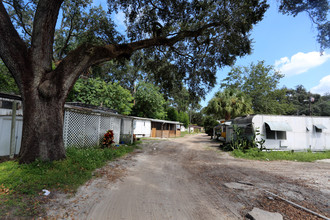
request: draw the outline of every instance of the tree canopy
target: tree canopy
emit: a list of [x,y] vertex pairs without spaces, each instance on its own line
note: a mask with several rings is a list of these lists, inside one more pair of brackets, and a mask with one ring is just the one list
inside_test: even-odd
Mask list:
[[214,96],[209,102],[205,110],[208,115],[212,115],[215,119],[219,120],[222,119],[229,120],[229,119],[253,113],[252,105],[250,97],[240,90],[236,89],[227,88],[222,92],[217,92]]
[[279,89],[278,86],[280,80],[283,76],[270,65],[265,65],[265,61],[258,61],[258,64],[251,63],[250,66],[234,66],[228,74],[228,76],[222,82],[220,86],[222,88],[237,89],[243,92],[251,98],[253,111],[258,114],[285,114],[292,109],[287,99],[286,94],[286,89]]
[[68,101],[75,102],[80,102],[93,105],[100,106],[105,106],[109,108],[113,109],[117,111],[121,114],[128,115],[131,113],[133,105],[133,97],[129,91],[123,88],[117,83],[107,83],[99,78],[94,79],[90,78],[88,79],[79,79],[75,84],[73,88],[68,97]]
[[[20,162],[31,162],[38,158],[42,160],[57,160],[65,157],[65,152],[62,135],[63,131],[63,114],[65,101],[72,87],[81,74],[88,73],[91,66],[113,60],[129,59],[135,51],[144,50],[144,55],[154,60],[166,60],[171,64],[175,65],[180,75],[177,79],[182,79],[189,88],[201,97],[213,86],[217,68],[233,64],[237,57],[243,56],[251,52],[251,40],[249,34],[255,24],[261,20],[268,6],[265,0],[185,1],[157,0],[153,1],[135,0],[108,0],[108,9],[106,13],[100,8],[91,6],[92,0],[42,0],[36,1],[16,0],[0,1],[0,57],[17,83],[23,101],[24,111],[22,144],[20,154]],[[120,10],[126,14],[127,30],[125,37],[117,31],[113,21],[110,15]]]
[[133,111],[132,114],[136,116],[143,117],[160,119],[164,119],[166,115],[166,112],[164,108],[166,103],[164,98],[162,94],[159,92],[159,88],[155,86],[152,84],[141,81],[137,86],[136,93],[134,94],[135,104],[133,107]]

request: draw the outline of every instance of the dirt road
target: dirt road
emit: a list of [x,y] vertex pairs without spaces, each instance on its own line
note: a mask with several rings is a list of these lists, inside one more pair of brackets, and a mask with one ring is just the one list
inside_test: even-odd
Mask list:
[[97,172],[97,176],[102,175],[102,177],[91,180],[84,186],[80,188],[75,196],[69,199],[64,195],[58,195],[49,206],[48,217],[60,219],[173,219],[241,219],[254,207],[282,214],[285,219],[317,219],[317,217],[300,210],[284,202],[269,195],[265,189],[330,218],[330,163],[315,163],[252,161],[232,158],[226,153],[221,152],[217,147],[218,143],[212,141],[205,135],[195,135],[177,139],[144,141],[143,148],[132,155],[111,163]]

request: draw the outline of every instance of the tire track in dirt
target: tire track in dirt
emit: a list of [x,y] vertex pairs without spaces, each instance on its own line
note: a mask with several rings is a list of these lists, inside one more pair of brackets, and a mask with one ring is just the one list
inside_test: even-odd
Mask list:
[[[195,135],[182,138],[163,140],[147,140],[143,142],[143,149],[130,156],[110,163],[99,171],[104,175],[100,178],[91,180],[84,186],[80,188],[75,196],[68,199],[63,196],[56,200],[48,213],[50,218],[63,219],[144,219],[243,219],[246,213],[256,207],[271,211],[278,211],[287,219],[318,219],[277,200],[269,200],[262,188],[279,194],[287,198],[324,215],[329,215],[330,211],[330,188],[328,175],[330,164],[318,163],[299,163],[284,161],[278,162],[252,161],[233,158],[226,153],[221,152],[218,148],[218,143],[210,140],[206,135]],[[253,183],[256,187],[247,186],[242,189],[229,188],[227,184],[236,184],[240,181]]]

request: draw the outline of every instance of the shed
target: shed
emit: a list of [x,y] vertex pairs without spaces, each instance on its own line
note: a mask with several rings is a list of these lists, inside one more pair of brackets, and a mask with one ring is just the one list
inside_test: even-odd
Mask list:
[[249,115],[249,116],[234,118],[232,125],[227,128],[226,142],[229,142],[233,137],[233,131],[234,125],[243,128],[243,133],[247,136],[252,136],[258,129],[260,134],[255,137],[259,140],[264,139],[265,141],[264,145],[267,149],[288,150],[303,150],[310,149],[314,151],[326,150],[330,150],[330,117],[308,116],[293,116],[271,115]]
[[177,137],[181,135],[181,125],[182,123],[175,121],[170,121],[154,119],[151,119],[151,137],[159,137],[164,138]]

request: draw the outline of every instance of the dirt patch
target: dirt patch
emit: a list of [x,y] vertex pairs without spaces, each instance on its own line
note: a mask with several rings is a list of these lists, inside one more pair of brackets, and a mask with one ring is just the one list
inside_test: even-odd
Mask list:
[[319,219],[317,217],[276,198],[273,198],[263,190],[269,191],[325,216],[330,217],[330,184],[329,163],[308,163],[281,161],[253,161],[234,158],[218,149],[218,143],[212,141],[205,135],[196,135],[164,141],[151,140],[143,142],[142,149],[124,158],[112,162],[95,172],[95,178],[82,186],[74,196],[70,197],[64,194],[57,194],[47,206],[48,218],[65,219],[242,219],[254,206],[268,211],[280,213],[286,219]]

